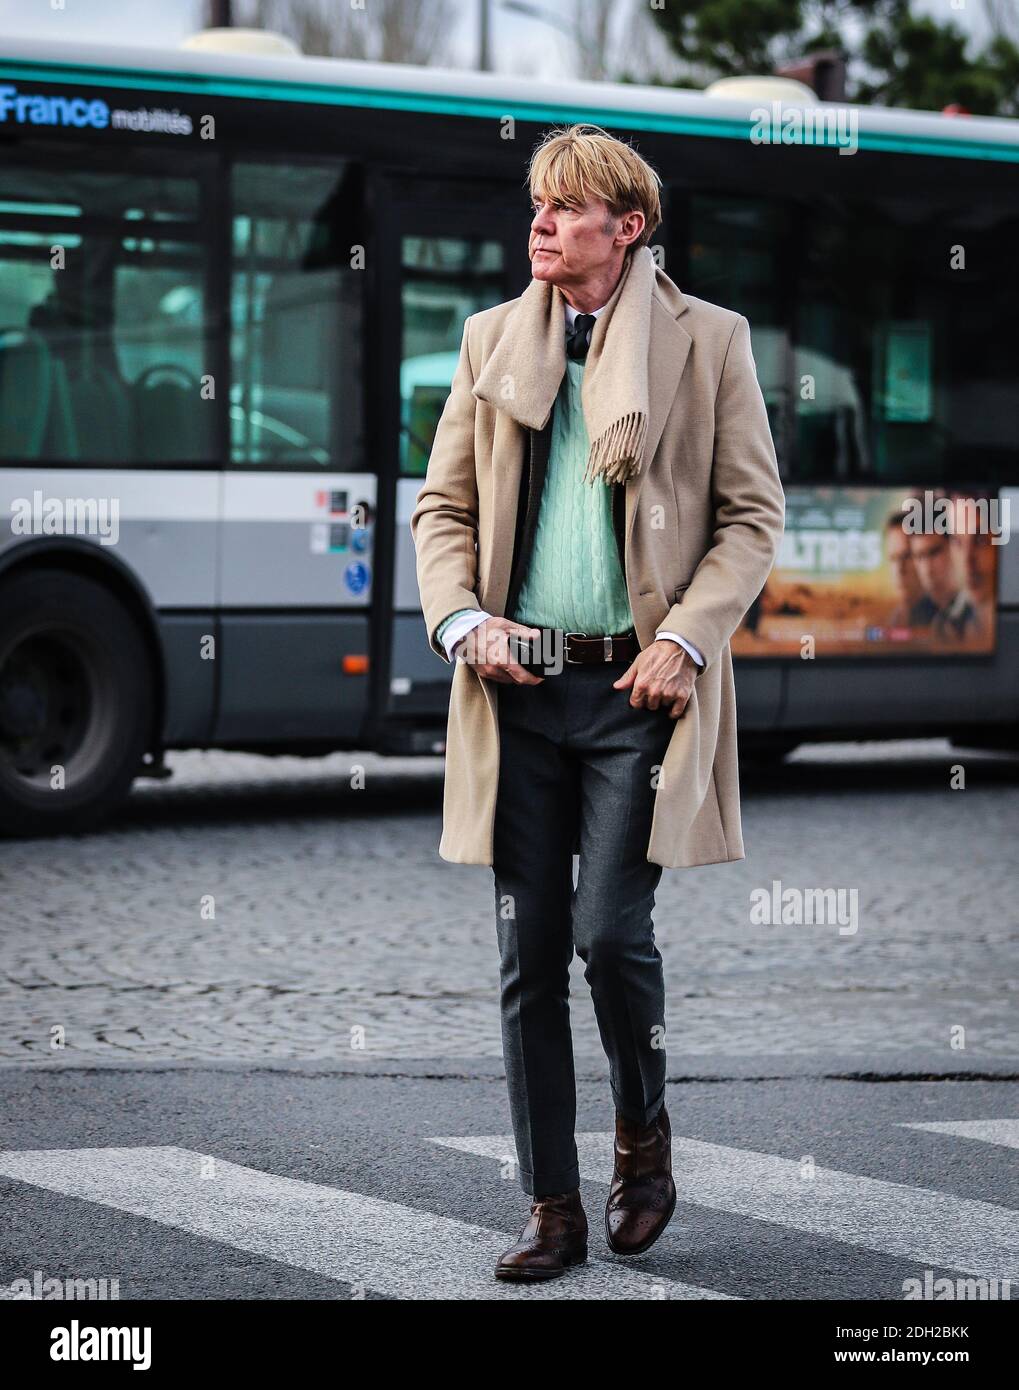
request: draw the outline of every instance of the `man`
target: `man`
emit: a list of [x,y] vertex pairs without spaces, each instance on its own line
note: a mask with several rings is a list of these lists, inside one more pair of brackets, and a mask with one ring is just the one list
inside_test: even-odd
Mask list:
[[[616,1109],[615,1162],[606,1212],[607,1243],[619,1254],[637,1254],[657,1240],[675,1208],[670,1125],[665,1105],[664,984],[650,916],[662,868],[742,859],[730,637],[766,579],[783,525],[783,494],[744,317],[685,295],[656,266],[647,244],[661,219],[658,176],[632,148],[590,125],[550,131],[531,159],[531,283],[520,298],[471,316],[411,524],[425,621],[432,648],[455,663],[448,724],[442,858],[494,866],[504,1055],[521,1185],[532,1198],[530,1219],[495,1269],[499,1279],[550,1279],[587,1257],[587,1237],[574,1135],[576,1100],[568,1004],[568,967],[575,947],[586,966]],[[574,848],[580,851],[577,884],[571,881]],[[515,645],[533,641],[532,660]]]
[[964,639],[982,636],[981,622],[975,606],[959,576],[956,561],[956,550],[948,534],[924,532],[910,535],[910,553],[920,581],[932,606],[931,633],[939,642],[956,645]]
[[936,606],[925,592],[918,576],[911,549],[909,534],[905,528],[909,513],[899,512],[890,517],[886,524],[887,557],[898,594],[896,605],[888,620],[890,626],[907,627],[924,627],[931,623],[937,612]]

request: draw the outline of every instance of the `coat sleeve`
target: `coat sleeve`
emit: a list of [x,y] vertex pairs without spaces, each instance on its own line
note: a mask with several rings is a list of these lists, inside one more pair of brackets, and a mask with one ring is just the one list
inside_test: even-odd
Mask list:
[[770,427],[752,353],[749,322],[741,315],[730,338],[716,396],[714,450],[712,470],[713,542],[696,569],[680,603],[674,604],[657,627],[679,632],[702,652],[709,667],[718,659],[742,619],[762,589],[773,565],[784,526],[784,499]]
[[478,504],[475,458],[475,414],[477,403],[472,393],[474,378],[468,348],[470,317],[465,321],[458,363],[437,428],[424,482],[418,494],[410,525],[416,553],[416,574],[430,647],[448,663],[449,659],[435,632],[440,622],[458,610],[480,610],[476,594],[477,570]]

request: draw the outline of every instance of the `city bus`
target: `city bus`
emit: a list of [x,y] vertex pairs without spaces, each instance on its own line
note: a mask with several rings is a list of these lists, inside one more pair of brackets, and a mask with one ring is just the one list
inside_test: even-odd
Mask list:
[[[310,57],[0,40],[0,748],[0,830],[13,835],[88,830],[125,798],[135,777],[164,777],[167,750],[213,748],[315,756],[340,749],[399,754],[443,752],[450,668],[428,648],[408,526],[468,315],[521,293],[529,281],[527,156],[548,126],[585,120],[633,141],[662,175],[664,219],[652,251],[681,290],[746,314],[787,493],[787,528],[777,569],[733,642],[743,745],[777,757],[802,741],[923,735],[1013,749],[1019,732],[1019,560],[1003,534],[926,531],[931,554],[900,557],[906,503],[995,506],[1019,499],[1019,122],[851,108],[790,133],[753,96],[524,78]],[[924,597],[939,575],[948,598]]]

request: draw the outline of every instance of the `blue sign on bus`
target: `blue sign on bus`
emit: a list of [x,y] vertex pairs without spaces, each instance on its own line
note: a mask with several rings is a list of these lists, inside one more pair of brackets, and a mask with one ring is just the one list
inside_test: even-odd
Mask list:
[[50,126],[102,129],[109,127],[137,132],[177,135],[190,135],[194,129],[191,117],[175,108],[141,108],[134,110],[112,109],[100,98],[89,99],[38,93],[20,93],[14,84],[0,84],[0,125],[11,121],[19,125]]
[[14,85],[4,84],[0,86],[0,122],[5,122],[11,117],[17,124],[48,125],[105,128],[110,124],[110,111],[106,102],[97,98],[89,100],[79,97],[37,94],[20,94]]

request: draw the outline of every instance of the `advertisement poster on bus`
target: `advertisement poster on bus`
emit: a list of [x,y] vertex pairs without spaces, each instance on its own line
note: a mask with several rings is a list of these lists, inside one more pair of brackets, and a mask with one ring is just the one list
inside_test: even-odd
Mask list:
[[1007,507],[991,492],[896,488],[787,488],[786,525],[777,561],[762,592],[732,639],[733,654],[742,657],[810,656],[985,655],[995,651],[998,547],[1009,538]]

